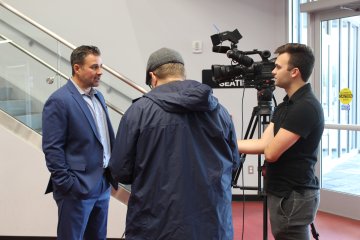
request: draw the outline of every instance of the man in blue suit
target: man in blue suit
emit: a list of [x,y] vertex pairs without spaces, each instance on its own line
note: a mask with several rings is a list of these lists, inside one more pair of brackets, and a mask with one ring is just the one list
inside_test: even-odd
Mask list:
[[[70,240],[91,239],[106,239],[107,221],[110,192],[111,175],[107,167],[114,139],[114,135],[103,96],[96,88],[99,84],[102,73],[102,63],[100,50],[94,46],[80,46],[73,51],[71,55],[72,77],[67,83],[52,94],[46,102],[43,111],[43,149],[46,160],[46,164],[51,174],[46,193],[52,192],[58,207],[58,224],[57,231],[58,239]],[[117,188],[115,183],[113,188]]]

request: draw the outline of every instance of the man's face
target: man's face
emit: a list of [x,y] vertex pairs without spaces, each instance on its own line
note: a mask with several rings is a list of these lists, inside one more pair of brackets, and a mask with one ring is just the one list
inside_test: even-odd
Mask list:
[[273,75],[275,79],[275,85],[277,86],[285,89],[290,85],[291,81],[291,69],[289,72],[288,68],[289,69],[288,63],[290,58],[290,55],[287,53],[283,53],[278,56],[275,62],[275,67],[272,72]]
[[75,76],[78,80],[79,84],[82,89],[87,89],[91,87],[95,87],[99,86],[100,80],[102,73],[102,61],[100,56],[92,55],[94,54],[90,54],[85,57],[83,65],[77,64],[74,65],[75,72]]

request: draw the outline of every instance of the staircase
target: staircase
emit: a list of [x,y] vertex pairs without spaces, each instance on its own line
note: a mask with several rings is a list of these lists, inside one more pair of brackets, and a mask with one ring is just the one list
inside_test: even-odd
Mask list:
[[[0,116],[0,124],[36,147],[41,150],[42,118],[42,109],[47,98],[57,89],[65,84],[69,78],[66,74],[71,74],[71,67],[68,59],[75,46],[59,36],[0,0]],[[116,71],[103,64],[103,70],[102,83],[99,87],[105,98],[112,101],[107,103],[110,118],[115,130],[124,112],[131,104],[133,99],[140,97],[146,90]],[[126,205],[130,192],[130,186],[120,185],[119,190],[111,192],[113,197]]]
[[31,96],[20,89],[19,89],[6,80],[0,77],[0,109],[13,117],[27,126],[31,128],[35,131],[41,134],[41,129],[42,121],[41,123],[42,113],[42,104]]

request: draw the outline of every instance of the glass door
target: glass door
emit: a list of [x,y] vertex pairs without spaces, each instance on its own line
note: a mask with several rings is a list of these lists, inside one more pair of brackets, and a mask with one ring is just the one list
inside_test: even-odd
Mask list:
[[312,19],[314,48],[316,57],[316,61],[314,81],[315,89],[324,109],[325,121],[325,128],[321,143],[320,162],[318,173],[321,184],[321,199],[320,210],[356,219],[360,219],[360,149],[360,50],[360,17],[357,12],[343,10],[328,12],[317,12]]

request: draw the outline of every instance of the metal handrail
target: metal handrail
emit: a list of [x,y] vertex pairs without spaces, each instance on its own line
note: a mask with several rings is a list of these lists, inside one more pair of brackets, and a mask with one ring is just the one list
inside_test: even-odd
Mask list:
[[[17,10],[6,3],[0,1],[0,6],[1,6],[13,13],[24,20],[37,28],[45,33],[73,50],[77,47],[76,46],[70,43],[53,32],[36,22],[22,13]],[[114,76],[130,86],[135,89],[144,94],[144,93],[148,92],[146,90],[129,79],[118,72],[103,64],[103,69],[104,69]]]
[[[69,79],[69,77],[63,73],[53,67],[40,58],[30,52],[24,48],[14,42],[5,36],[0,34],[0,38],[4,39],[4,43],[8,43],[29,56],[49,69],[53,71],[58,75],[62,77],[67,80]],[[106,102],[107,106],[111,108],[113,110],[121,115],[124,115],[124,112],[118,108],[114,105],[107,101]]]
[[0,38],[4,39],[4,43],[5,42],[10,44],[19,50],[23,52],[43,65],[49,69],[53,71],[58,75],[62,76],[62,77],[66,79],[70,78],[55,68],[53,67],[43,60],[30,52],[24,48],[14,42],[5,36],[1,34],[0,33]]
[[325,129],[342,130],[359,131],[360,131],[360,125],[344,124],[325,124]]

